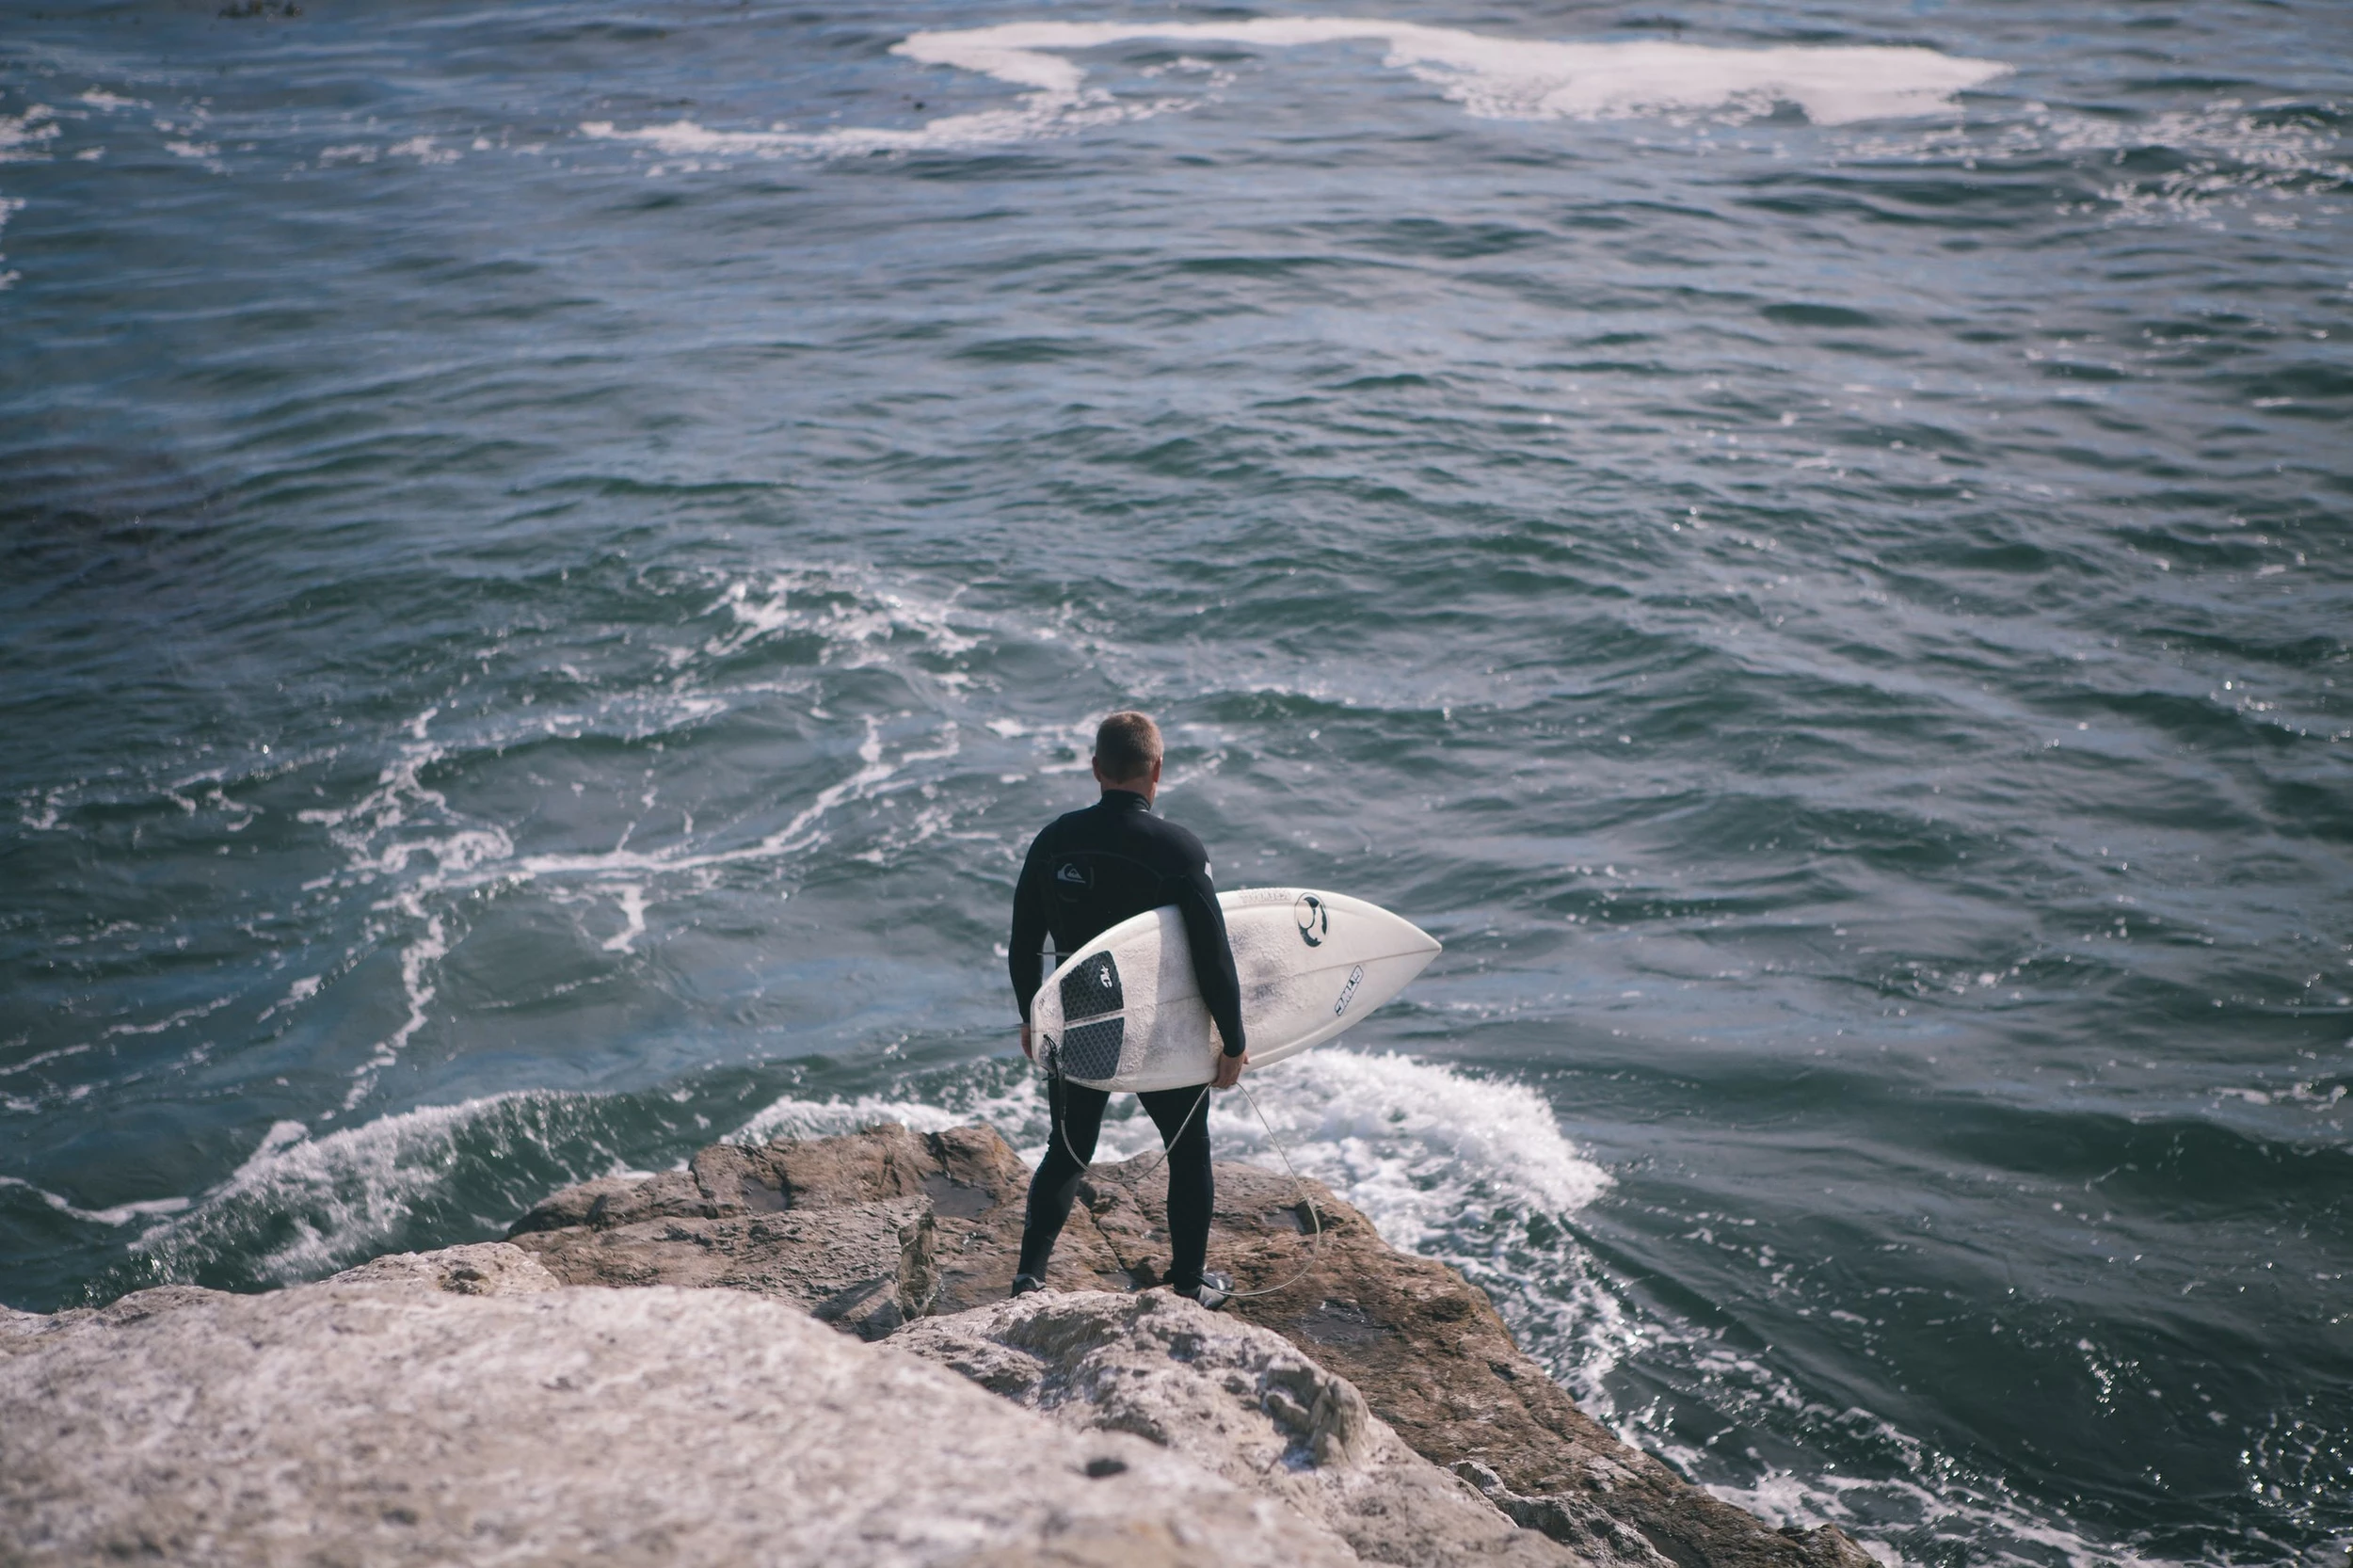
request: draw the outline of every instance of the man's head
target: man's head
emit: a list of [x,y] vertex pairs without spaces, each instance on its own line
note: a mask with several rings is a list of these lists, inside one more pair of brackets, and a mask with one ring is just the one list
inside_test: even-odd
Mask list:
[[1098,727],[1093,758],[1095,776],[1104,788],[1130,791],[1150,799],[1157,790],[1164,746],[1159,728],[1150,717],[1139,712],[1119,712],[1107,716]]

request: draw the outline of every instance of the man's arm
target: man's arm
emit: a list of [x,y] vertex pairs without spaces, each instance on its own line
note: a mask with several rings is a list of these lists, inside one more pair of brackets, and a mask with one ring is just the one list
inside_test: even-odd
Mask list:
[[1047,932],[1044,833],[1040,834],[1029,850],[1015,892],[1013,921],[1008,945],[1008,968],[1026,1037],[1032,1001],[1045,976],[1042,947]]
[[1239,979],[1225,923],[1208,872],[1208,864],[1195,840],[1186,872],[1174,879],[1176,899],[1184,925],[1200,993],[1223,1039],[1225,1055],[1239,1059],[1247,1049],[1241,1011]]

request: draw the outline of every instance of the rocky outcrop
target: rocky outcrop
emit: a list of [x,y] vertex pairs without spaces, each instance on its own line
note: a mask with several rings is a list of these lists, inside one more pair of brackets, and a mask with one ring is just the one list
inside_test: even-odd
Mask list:
[[[1234,1304],[1238,1315],[1273,1330],[1361,1389],[1370,1404],[1421,1455],[1468,1480],[1513,1519],[1578,1549],[1598,1564],[1645,1568],[1876,1568],[1876,1560],[1833,1527],[1801,1532],[1776,1530],[1680,1478],[1657,1458],[1623,1443],[1580,1411],[1564,1389],[1520,1349],[1485,1294],[1447,1265],[1390,1248],[1362,1215],[1313,1182],[1306,1184],[1318,1215],[1303,1214],[1299,1183],[1253,1166],[1220,1163],[1210,1247],[1242,1289],[1279,1289]],[[1165,1229],[1165,1185],[1132,1161],[1091,1173],[1094,1228],[1133,1272],[1150,1273]]]
[[1607,1433],[1518,1348],[1485,1296],[1448,1267],[1388,1248],[1353,1208],[1251,1166],[1221,1165],[1210,1249],[1245,1292],[1221,1316],[1151,1290],[1165,1266],[1163,1179],[1154,1160],[1099,1167],[1089,1176],[1043,1293],[1008,1302],[1029,1172],[1000,1136],[979,1126],[923,1135],[886,1125],[845,1138],[708,1148],[679,1173],[591,1182],[551,1195],[499,1242],[384,1257],[322,1283],[254,1298],[174,1286],[54,1318],[0,1311],[0,1566],[143,1556],[201,1563],[491,1560],[972,1565],[1375,1562],[1424,1568],[1870,1568],[1872,1560],[1836,1530],[1773,1531]]
[[[968,1127],[920,1138],[910,1133],[705,1148],[683,1170],[644,1178],[608,1178],[560,1191],[524,1215],[507,1240],[532,1253],[563,1283],[579,1285],[719,1287],[781,1296],[865,1338],[876,1338],[926,1313],[952,1311],[1003,1295],[1017,1254],[1026,1167],[993,1129]],[[1054,1282],[1065,1286],[1128,1283],[1105,1251],[1080,1245],[1058,1260]],[[940,1222],[950,1226],[949,1244],[941,1247]]]
[[891,1336],[890,1344],[952,1368],[987,1389],[1080,1432],[1118,1432],[1141,1436],[1245,1489],[1260,1491],[1340,1536],[1364,1562],[1435,1568],[1578,1568],[1578,1556],[1511,1520],[1471,1487],[1412,1451],[1369,1408],[1359,1392],[1270,1331],[1209,1312],[1164,1292],[1117,1293],[1040,1293],[913,1323]]
[[[1447,1266],[1387,1247],[1363,1216],[1311,1182],[1312,1212],[1292,1181],[1246,1165],[1220,1163],[1210,1255],[1246,1290],[1270,1292],[1235,1302],[1233,1316],[1279,1336],[1313,1363],[1345,1380],[1412,1450],[1454,1474],[1512,1518],[1608,1568],[1870,1568],[1875,1561],[1838,1530],[1775,1531],[1602,1430],[1516,1343],[1484,1294]],[[712,1283],[783,1295],[821,1312],[837,1300],[884,1301],[864,1317],[837,1311],[846,1326],[868,1336],[913,1320],[963,1312],[1004,1299],[1016,1259],[1028,1170],[995,1131],[979,1126],[922,1136],[890,1124],[847,1137],[704,1150],[684,1173],[568,1188],[532,1210],[510,1236],[567,1283]],[[1150,1158],[1092,1171],[1048,1278],[1060,1290],[1131,1289],[1155,1283],[1165,1267],[1164,1179]],[[929,1218],[895,1222],[907,1241],[898,1260],[844,1244],[823,1269],[802,1262],[776,1221],[790,1215],[842,1228],[866,1206],[895,1204]]]
[[913,1354],[844,1337],[790,1304],[743,1290],[565,1288],[522,1249],[495,1244],[380,1261],[338,1279],[256,1297],[174,1287],[139,1292],[101,1310],[0,1317],[0,1564],[36,1566],[133,1559],[191,1564],[757,1563],[831,1568],[1171,1568],[1193,1562],[1341,1568],[1359,1560],[1334,1532],[1141,1436],[1059,1426]]
[[335,1276],[332,1282],[347,1289],[383,1288],[395,1290],[424,1289],[461,1295],[501,1295],[530,1294],[560,1288],[562,1282],[529,1254],[506,1243],[482,1243],[452,1247],[432,1253],[386,1255]]

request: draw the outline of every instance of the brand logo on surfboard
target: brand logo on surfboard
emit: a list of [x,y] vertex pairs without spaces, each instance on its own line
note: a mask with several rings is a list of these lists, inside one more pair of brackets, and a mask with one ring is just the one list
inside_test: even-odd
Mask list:
[[1334,1016],[1344,1015],[1366,973],[1361,964],[1353,967],[1332,1010]]
[[1329,912],[1321,900],[1314,894],[1302,894],[1293,905],[1293,915],[1302,938],[1308,947],[1320,947],[1329,929]]

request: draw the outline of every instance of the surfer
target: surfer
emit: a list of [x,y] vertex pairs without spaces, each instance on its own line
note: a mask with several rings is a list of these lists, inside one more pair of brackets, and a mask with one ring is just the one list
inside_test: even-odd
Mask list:
[[[1180,913],[1200,993],[1224,1043],[1212,1082],[1220,1090],[1234,1085],[1248,1064],[1236,966],[1205,852],[1195,835],[1149,812],[1161,776],[1163,743],[1156,724],[1142,712],[1121,712],[1105,718],[1097,728],[1092,768],[1102,793],[1096,805],[1065,814],[1040,832],[1028,852],[1015,896],[1008,968],[1022,1020],[1021,1048],[1034,1059],[1029,1009],[1046,971],[1040,944],[1050,934],[1058,955],[1068,955],[1124,920],[1172,904]],[[1167,1149],[1169,1228],[1173,1258],[1166,1283],[1177,1293],[1214,1308],[1227,1300],[1231,1280],[1204,1271],[1214,1189],[1207,1124],[1206,1087],[1191,1086],[1139,1094]],[[1056,1072],[1048,1082],[1053,1135],[1029,1192],[1015,1295],[1042,1288],[1047,1265],[1095,1149],[1110,1092],[1065,1080]]]

